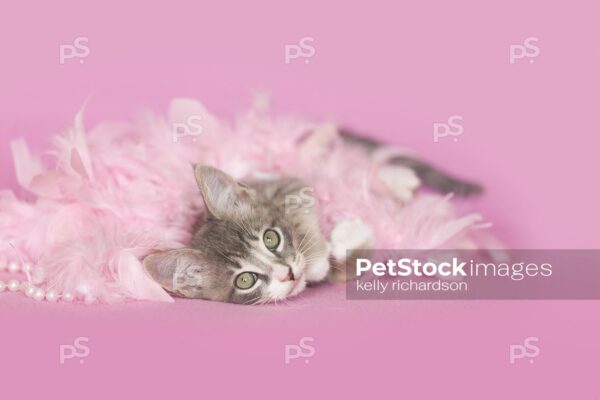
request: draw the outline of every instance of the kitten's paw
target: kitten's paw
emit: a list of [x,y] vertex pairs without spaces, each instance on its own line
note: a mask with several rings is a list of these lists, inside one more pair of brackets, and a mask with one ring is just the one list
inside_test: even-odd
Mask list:
[[338,222],[331,233],[331,268],[328,277],[328,281],[336,283],[344,283],[357,278],[356,271],[356,258],[369,256],[369,249],[374,244],[374,237],[371,227],[365,223],[359,218],[355,218]]
[[387,191],[390,192],[395,199],[402,203],[406,203],[412,199],[416,190],[421,184],[420,180],[413,170],[406,167],[394,165],[384,165],[379,168],[377,176]]
[[359,218],[353,218],[355,219],[344,220],[337,223],[331,233],[331,253],[335,260],[339,262],[345,261],[347,256],[347,251],[351,251],[357,249],[362,249],[370,247],[373,243],[373,233],[371,227],[365,223]]
[[330,267],[329,258],[326,254],[324,256],[314,261],[306,271],[306,278],[307,282],[319,282],[324,280],[327,276],[329,272]]

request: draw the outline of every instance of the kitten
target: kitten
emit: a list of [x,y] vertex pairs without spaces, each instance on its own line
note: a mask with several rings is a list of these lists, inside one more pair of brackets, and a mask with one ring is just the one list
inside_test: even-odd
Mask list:
[[[205,213],[199,220],[199,228],[187,248],[172,250],[151,254],[144,259],[144,267],[151,277],[165,289],[176,296],[213,300],[243,304],[255,304],[286,299],[303,291],[308,284],[325,280],[344,281],[352,278],[354,274],[346,272],[346,265],[340,266],[335,258],[330,256],[330,245],[319,229],[316,207],[286,207],[286,196],[298,196],[299,192],[308,185],[298,179],[289,177],[250,182],[246,185],[236,181],[224,172],[212,167],[200,165],[195,167],[194,173],[205,204]],[[479,186],[457,180],[421,161],[404,156],[393,158],[389,163],[411,168],[423,183],[442,192],[454,192],[459,195],[469,195],[481,191]],[[378,146],[375,142],[343,132],[343,136],[349,144],[361,146],[364,150],[370,152]],[[345,264],[352,265],[353,255]]]
[[246,304],[260,303],[285,299],[301,292],[309,282],[317,282],[325,279],[329,271],[329,244],[320,231],[315,207],[286,207],[286,196],[296,195],[308,185],[296,178],[284,178],[252,182],[247,185],[237,182],[227,174],[213,167],[199,165],[195,169],[195,176],[204,200],[206,212],[188,248],[173,250],[149,255],[144,260],[144,266],[149,273],[163,288],[176,295],[189,298],[198,298]]

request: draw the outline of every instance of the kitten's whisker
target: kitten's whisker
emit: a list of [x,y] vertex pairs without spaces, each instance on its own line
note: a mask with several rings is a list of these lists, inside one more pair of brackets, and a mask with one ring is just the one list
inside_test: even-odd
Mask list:
[[308,248],[304,249],[303,248],[303,253],[305,253],[309,251],[311,249],[317,244],[320,242],[318,240],[314,240],[308,243],[312,243]]
[[[306,249],[306,246],[308,246],[313,243],[316,238],[314,232],[311,232],[311,237],[310,235],[309,241],[307,241],[301,248],[300,246],[299,252],[300,252],[304,253]],[[306,235],[305,236],[306,238]]]
[[309,264],[317,260],[321,259],[321,257],[319,256],[315,256],[310,258],[305,259],[305,264]]
[[252,236],[252,230],[250,226],[242,220],[240,220],[240,223],[248,235]]
[[215,251],[225,259],[234,264],[237,262],[225,254],[221,251],[216,248],[214,248]]
[[308,234],[308,232],[304,234],[301,241],[299,245],[297,246],[299,250],[297,251],[301,253],[302,245],[305,239]]
[[243,303],[245,305],[256,305],[256,304],[261,297],[259,295]]
[[330,263],[330,266],[335,269],[341,271],[345,271],[345,268],[343,266],[339,266],[334,263]]
[[247,235],[251,236],[251,233],[246,225],[245,226],[242,220],[238,221],[240,222],[234,220],[233,222],[240,228],[242,232],[246,233]]

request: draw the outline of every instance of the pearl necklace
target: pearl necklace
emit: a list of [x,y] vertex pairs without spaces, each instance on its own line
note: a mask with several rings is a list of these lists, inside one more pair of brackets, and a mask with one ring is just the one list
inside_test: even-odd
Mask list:
[[67,292],[60,294],[53,290],[45,291],[44,289],[34,286],[31,282],[31,275],[32,268],[31,264],[27,263],[20,264],[14,261],[12,261],[6,265],[0,261],[0,272],[6,270],[12,274],[22,274],[26,275],[27,280],[21,281],[17,279],[12,279],[7,282],[0,280],[0,293],[7,289],[12,292],[22,291],[26,296],[38,301],[46,300],[50,302],[55,302],[61,299],[67,302],[71,302],[75,299],[72,294]]

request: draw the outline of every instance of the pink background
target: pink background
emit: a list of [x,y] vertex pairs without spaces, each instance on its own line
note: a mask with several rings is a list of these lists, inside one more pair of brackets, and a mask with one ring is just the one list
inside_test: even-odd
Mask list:
[[[16,189],[8,142],[22,135],[37,150],[48,148],[50,136],[68,126],[85,99],[92,94],[85,118],[88,127],[104,119],[126,119],[143,107],[164,113],[171,97],[192,96],[226,119],[247,107],[256,89],[272,93],[274,110],[334,121],[386,140],[412,148],[454,173],[486,183],[487,193],[472,205],[495,225],[494,230],[509,246],[525,248],[599,248],[598,133],[598,94],[600,90],[599,10],[596,2],[573,1],[561,5],[510,0],[493,5],[473,1],[403,4],[306,1],[287,4],[275,1],[236,2],[167,2],[163,5],[110,1],[94,6],[75,1],[4,4],[0,11],[0,186]],[[483,398],[598,398],[599,302],[480,302],[346,302],[342,287],[323,286],[282,306],[244,307],[196,301],[178,301],[175,305],[135,304],[108,307],[37,303],[18,294],[0,294],[0,361],[3,390],[20,397],[105,398],[111,396],[208,398],[227,395],[297,398],[307,397]],[[59,366],[58,345],[72,343],[77,336],[89,336],[91,353],[82,365],[76,359]],[[307,365],[300,359],[284,365],[284,345],[297,343],[302,336],[315,337],[316,354]],[[525,359],[509,365],[508,345],[522,343],[527,336],[538,336],[541,353],[532,365]],[[449,138],[433,144],[432,123],[445,121],[451,115],[462,115],[464,132],[456,143]],[[75,59],[59,64],[59,45],[71,43],[77,36],[88,36],[91,52],[82,65]],[[299,59],[284,63],[284,46],[312,36],[317,54],[306,63]],[[537,36],[540,56],[509,63],[509,46]]]

